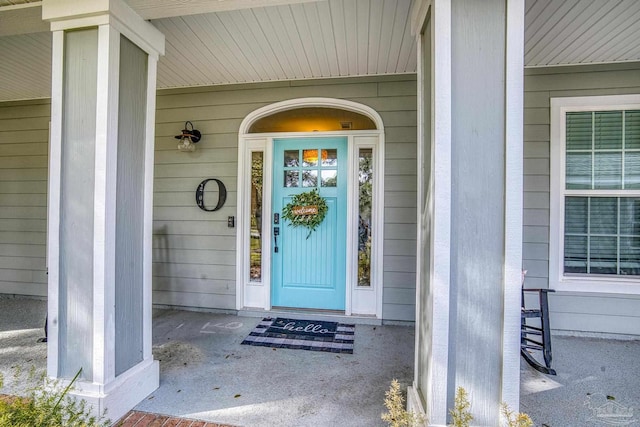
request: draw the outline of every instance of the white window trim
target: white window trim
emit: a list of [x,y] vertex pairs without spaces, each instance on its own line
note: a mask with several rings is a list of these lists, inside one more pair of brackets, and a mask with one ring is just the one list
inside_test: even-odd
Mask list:
[[[620,294],[640,294],[640,280],[637,276],[629,277],[613,277],[581,275],[564,275],[563,270],[564,236],[564,195],[570,193],[565,190],[565,150],[566,124],[564,118],[567,112],[619,110],[640,109],[640,94],[632,95],[596,96],[559,98],[551,98],[550,166],[550,227],[549,250],[549,287],[560,291]],[[635,195],[635,193],[625,192],[625,195]]]

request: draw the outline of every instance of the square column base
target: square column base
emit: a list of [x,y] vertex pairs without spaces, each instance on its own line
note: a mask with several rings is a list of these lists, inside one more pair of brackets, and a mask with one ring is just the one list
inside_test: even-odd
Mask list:
[[101,416],[106,409],[106,417],[114,424],[140,402],[159,387],[159,362],[152,359],[140,363],[117,377],[109,383],[104,385],[80,381],[74,384],[74,390],[69,393],[72,397],[85,400],[90,408],[92,415]]

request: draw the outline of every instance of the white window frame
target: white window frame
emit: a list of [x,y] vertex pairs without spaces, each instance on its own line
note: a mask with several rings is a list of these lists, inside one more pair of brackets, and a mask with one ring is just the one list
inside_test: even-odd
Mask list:
[[549,287],[559,291],[604,293],[617,294],[640,294],[640,277],[636,276],[626,277],[619,276],[564,274],[564,202],[565,196],[578,195],[584,196],[586,191],[593,195],[605,195],[631,197],[640,197],[640,190],[568,190],[565,184],[566,112],[625,110],[640,110],[640,94],[629,95],[597,96],[557,98],[551,98],[550,168],[550,227],[549,250]]

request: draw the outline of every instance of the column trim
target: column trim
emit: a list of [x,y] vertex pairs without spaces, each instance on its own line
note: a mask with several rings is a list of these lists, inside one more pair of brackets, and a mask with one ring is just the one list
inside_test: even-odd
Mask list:
[[119,69],[120,33],[108,25],[103,25],[98,28],[98,62],[97,97],[107,102],[97,102],[96,112],[95,177],[94,200],[94,300],[93,304],[94,318],[93,381],[97,383],[106,383],[115,378],[115,330],[109,330],[109,324],[115,324],[115,315],[111,309],[115,304],[115,269],[116,197],[118,127]]
[[49,152],[48,213],[47,257],[48,273],[48,317],[47,374],[51,377],[58,377],[59,299],[59,267],[60,215],[62,128],[62,104],[64,61],[64,31],[55,31],[52,35],[52,88],[50,138]]
[[[415,31],[417,56],[417,162],[417,191],[416,198],[417,202],[416,223],[417,228],[416,249],[416,269],[415,312],[414,367],[413,385],[408,388],[407,395],[407,408],[415,407],[424,415],[424,409],[421,401],[412,405],[411,400],[412,392],[415,399],[420,400],[419,379],[421,351],[422,342],[420,338],[421,323],[421,313],[424,309],[421,298],[421,294],[423,279],[423,274],[421,266],[424,255],[422,248],[423,244],[423,224],[425,220],[423,216],[423,197],[426,193],[422,167],[427,141],[425,137],[425,106],[427,102],[431,103],[431,84],[428,85],[429,93],[425,93],[426,88],[424,82],[424,60],[425,28],[430,18],[429,14],[430,4],[419,18],[414,17],[414,25],[419,26],[420,30]],[[417,14],[416,10],[426,1],[415,2],[412,14]],[[429,150],[432,148],[429,134]],[[431,55],[431,47],[428,54]]]
[[450,261],[451,235],[451,178],[452,156],[451,148],[452,138],[452,91],[451,0],[433,0],[431,9],[432,29],[432,86],[433,90],[432,127],[433,155],[431,164],[433,184],[432,226],[430,240],[432,255],[430,261],[430,281],[433,289],[432,340],[431,358],[427,382],[429,389],[425,391],[427,402],[427,415],[431,424],[447,425],[449,394],[448,386],[449,378],[449,342],[451,265]]
[[523,117],[524,95],[524,0],[506,0],[506,58],[505,81],[505,232],[503,287],[504,296],[503,309],[503,339],[502,400],[514,410],[518,410],[519,404],[520,368],[520,315],[522,252],[523,173]]
[[153,190],[154,168],[155,130],[156,95],[157,67],[158,55],[149,53],[147,63],[147,97],[145,139],[144,189],[144,196],[143,256],[143,360],[152,359],[152,270],[153,250],[152,246],[153,232]]

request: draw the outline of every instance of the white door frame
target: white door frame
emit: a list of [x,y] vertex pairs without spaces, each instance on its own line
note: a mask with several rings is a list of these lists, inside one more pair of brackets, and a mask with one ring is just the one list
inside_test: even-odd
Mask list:
[[[272,227],[271,208],[272,186],[272,151],[274,138],[326,137],[344,136],[348,138],[348,145],[347,236],[347,271],[345,316],[362,315],[382,318],[384,193],[384,127],[380,115],[370,107],[350,101],[327,98],[302,98],[275,103],[253,111],[243,121],[239,129],[238,164],[236,258],[236,306],[237,310],[254,309],[271,310],[271,257]],[[376,125],[376,130],[356,131],[314,132],[248,133],[251,125],[261,118],[286,110],[310,107],[320,107],[341,109],[355,112],[370,118]],[[373,210],[371,287],[357,287],[357,204],[358,185],[356,174],[358,168],[357,153],[358,148],[372,148],[374,157]],[[253,152],[263,152],[262,257],[262,282],[250,282],[249,275],[250,185],[251,156]]]

